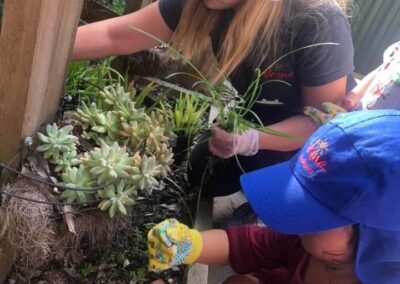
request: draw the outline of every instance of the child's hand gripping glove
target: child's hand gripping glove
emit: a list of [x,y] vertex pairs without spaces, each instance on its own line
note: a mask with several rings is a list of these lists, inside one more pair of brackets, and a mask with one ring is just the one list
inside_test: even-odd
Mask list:
[[223,158],[228,158],[234,156],[236,153],[237,155],[250,156],[255,155],[259,149],[259,134],[257,130],[252,129],[248,130],[241,134],[235,134],[229,133],[217,127],[213,127],[211,130],[212,135],[209,141],[209,148],[210,152],[216,156]]
[[171,268],[173,266],[184,264],[192,264],[198,259],[203,248],[203,244],[201,235],[199,231],[188,228],[186,225],[180,223],[174,219],[168,219],[153,227],[148,234],[149,270],[155,271],[159,271]]
[[313,122],[317,125],[319,126],[326,123],[327,122],[334,118],[339,114],[347,112],[347,110],[343,108],[338,105],[328,102],[324,102],[321,107],[326,111],[324,112],[323,112],[316,108],[315,107],[307,106],[304,109],[304,114],[310,117]]

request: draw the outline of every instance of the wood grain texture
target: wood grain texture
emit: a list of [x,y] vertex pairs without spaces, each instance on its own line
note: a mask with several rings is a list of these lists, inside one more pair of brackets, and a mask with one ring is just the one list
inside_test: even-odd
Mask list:
[[65,78],[66,68],[82,6],[82,0],[37,0],[33,1],[27,0],[5,1],[2,23],[2,28],[0,38],[0,162],[7,162],[14,156],[19,147],[22,136],[32,135],[43,122],[51,120],[58,106]]

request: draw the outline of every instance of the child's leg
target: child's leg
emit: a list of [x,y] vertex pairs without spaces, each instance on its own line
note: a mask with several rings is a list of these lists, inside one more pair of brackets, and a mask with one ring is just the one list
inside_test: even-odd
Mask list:
[[241,275],[237,274],[229,277],[222,283],[227,284],[258,284],[260,283],[258,279],[249,275]]

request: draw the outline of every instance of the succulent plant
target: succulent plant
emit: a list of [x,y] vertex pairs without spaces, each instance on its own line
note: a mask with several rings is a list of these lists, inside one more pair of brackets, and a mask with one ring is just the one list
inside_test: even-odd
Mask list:
[[87,129],[90,126],[95,126],[96,124],[96,115],[102,112],[101,111],[101,110],[97,108],[97,104],[93,101],[90,105],[90,107],[83,101],[80,109],[79,107],[73,115],[77,123],[77,124],[81,125],[83,129]]
[[102,134],[101,136],[99,133],[93,132],[89,130],[83,130],[81,134],[82,139],[91,140],[95,141],[97,145],[101,145]]
[[78,139],[76,136],[70,134],[73,128],[73,125],[67,125],[59,129],[57,125],[54,122],[51,126],[49,123],[46,127],[46,135],[39,132],[37,135],[39,139],[42,143],[38,148],[37,146],[37,151],[42,152],[46,159],[51,158],[54,160],[58,160],[61,153],[71,152],[75,150]]
[[[96,181],[92,179],[87,169],[82,166],[78,168],[74,167],[70,168],[66,168],[65,172],[62,175],[63,185],[74,188],[90,188],[96,185]],[[76,202],[74,201],[82,202],[86,202],[92,200],[94,192],[69,190],[66,190],[62,193],[61,197],[67,200],[67,202]]]
[[126,92],[124,88],[121,84],[116,84],[114,85],[106,86],[103,90],[99,92],[99,95],[107,105],[112,106],[122,105],[127,103],[127,102],[131,101],[131,92]]
[[120,121],[119,116],[116,112],[112,111],[109,111],[105,113],[98,113],[95,115],[96,121],[96,126],[92,126],[91,130],[98,133],[102,134],[106,134],[108,136],[113,140],[117,140],[119,135],[121,122]]
[[161,148],[158,148],[155,154],[157,162],[161,167],[161,177],[163,178],[167,177],[170,171],[171,171],[170,167],[173,163],[174,162],[173,157],[173,153],[171,148],[168,148],[167,144],[162,144]]
[[175,128],[172,121],[171,122],[170,117],[172,117],[172,112],[170,109],[164,108],[163,110],[159,110],[157,109],[153,111],[149,114],[150,119],[153,125],[159,125],[163,126],[164,130],[164,135],[168,137],[171,141],[175,140],[177,137],[174,131]]
[[116,109],[118,112],[120,116],[120,120],[123,122],[127,122],[128,123],[133,121],[140,122],[150,121],[150,119],[143,108],[136,108],[135,103],[136,102],[130,102],[128,103],[119,105]]
[[77,152],[74,150],[70,152],[66,152],[60,155],[59,159],[55,160],[51,160],[50,162],[56,165],[54,171],[57,172],[63,171],[64,172],[67,168],[79,165],[81,161],[77,158]]
[[124,180],[120,180],[117,184],[110,185],[106,187],[98,192],[99,197],[103,199],[98,206],[100,210],[104,211],[108,210],[109,215],[112,219],[117,212],[121,213],[125,215],[127,214],[126,206],[130,206],[134,204],[134,200],[133,198],[137,195],[136,190],[134,186],[127,184]]
[[162,144],[168,142],[169,138],[164,134],[164,128],[158,125],[154,125],[149,123],[142,126],[145,131],[146,134],[145,143],[146,150],[152,153],[156,152],[158,148],[161,148]]
[[143,147],[144,146],[145,138],[144,128],[136,121],[132,121],[128,124],[129,123],[122,123],[121,127],[122,127],[120,134],[127,139],[129,145],[131,150],[134,152],[140,151]]
[[161,165],[157,164],[156,158],[154,156],[150,156],[150,157],[146,155],[140,156],[139,152],[137,152],[134,157],[134,161],[133,166],[131,169],[131,179],[134,183],[140,189],[150,190],[154,186],[159,184],[156,178],[161,176],[162,169]]
[[99,185],[114,181],[118,178],[129,178],[129,173],[128,173],[131,168],[133,162],[133,158],[128,156],[130,155],[127,152],[125,147],[120,147],[116,141],[110,146],[103,141],[100,148],[96,147],[91,151],[86,153],[82,158],[83,165],[87,167],[90,174],[96,177]]

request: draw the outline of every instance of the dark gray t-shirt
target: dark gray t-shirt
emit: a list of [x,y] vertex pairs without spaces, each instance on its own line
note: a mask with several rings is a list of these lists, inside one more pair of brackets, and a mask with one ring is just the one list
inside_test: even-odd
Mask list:
[[[277,82],[271,82],[263,85],[258,100],[264,102],[255,104],[253,109],[261,119],[265,125],[275,123],[302,112],[301,86],[317,86],[326,84],[348,75],[348,89],[354,87],[355,83],[352,73],[354,68],[353,63],[353,46],[350,26],[346,17],[337,6],[321,6],[318,10],[318,15],[303,17],[285,28],[285,34],[295,34],[291,49],[284,48],[285,44],[283,35],[282,46],[283,54],[291,50],[307,46],[312,44],[330,42],[336,43],[340,45],[325,45],[311,48],[298,52],[286,57],[266,72],[262,78],[263,82],[274,80],[281,80],[287,82],[290,86]],[[259,67],[263,70],[272,63],[274,59],[266,60],[260,64],[254,63],[249,56],[230,76],[230,80],[239,93],[244,94],[248,88],[254,77],[254,70]],[[174,31],[177,27],[183,6],[184,0],[160,0],[159,5],[161,13],[167,25]],[[229,23],[233,16],[233,10],[225,10],[221,22],[212,33],[212,40],[214,52],[218,50],[218,46]],[[252,120],[252,117],[247,117]]]

